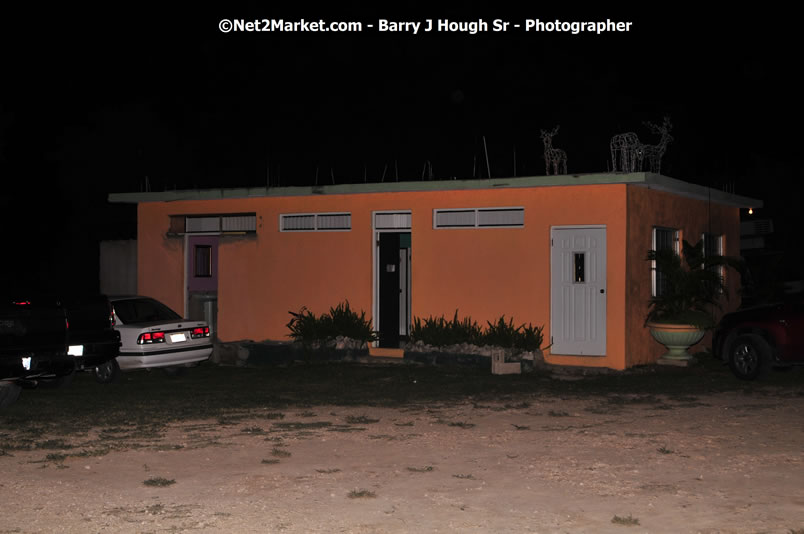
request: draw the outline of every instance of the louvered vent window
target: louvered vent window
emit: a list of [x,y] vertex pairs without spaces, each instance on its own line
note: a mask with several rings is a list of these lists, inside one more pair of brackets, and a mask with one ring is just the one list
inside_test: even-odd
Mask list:
[[502,228],[506,227],[515,228],[524,227],[524,208],[518,207],[504,207],[502,208],[443,209],[435,209],[433,216],[433,227],[437,229],[476,228]]
[[223,232],[252,232],[256,231],[256,215],[232,215],[230,216],[221,216],[221,228]]
[[379,212],[374,214],[375,219],[374,226],[375,230],[390,229],[411,229],[411,212]]
[[198,233],[209,234],[247,234],[256,232],[256,213],[247,214],[185,215],[174,215],[170,217],[169,234],[177,235]]
[[472,227],[476,226],[476,210],[436,210],[435,217],[435,228],[449,228]]
[[220,217],[215,217],[187,217],[186,224],[186,232],[189,233],[212,232],[220,232]]
[[347,231],[351,230],[351,213],[320,213],[318,214],[282,214],[280,217],[280,231],[286,232],[299,231]]

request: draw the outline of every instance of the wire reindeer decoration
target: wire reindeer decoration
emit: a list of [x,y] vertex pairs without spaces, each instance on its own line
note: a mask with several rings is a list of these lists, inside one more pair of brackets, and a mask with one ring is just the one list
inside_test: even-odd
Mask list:
[[650,172],[660,174],[661,172],[661,162],[668,144],[674,139],[670,134],[672,127],[669,116],[665,116],[663,122],[662,126],[658,126],[652,123],[647,122],[643,123],[655,134],[661,136],[658,145],[642,145],[641,150],[642,154],[640,159],[647,159]]
[[649,122],[642,123],[653,133],[661,136],[658,145],[650,145],[642,144],[635,133],[631,132],[616,135],[611,138],[610,147],[612,162],[612,168],[614,172],[638,172],[643,170],[645,160],[647,160],[649,171],[657,174],[661,172],[661,162],[668,144],[674,139],[670,134],[672,127],[669,116],[665,116],[663,124],[659,126]]
[[557,125],[552,131],[541,130],[541,138],[544,144],[544,156],[546,167],[546,174],[550,175],[551,167],[554,175],[563,174],[567,174],[567,156],[565,151],[561,149],[553,148],[552,143],[553,136],[556,135],[561,125]]
[[610,141],[610,147],[612,162],[612,168],[613,172],[634,172],[642,166],[642,146],[636,134],[632,132],[614,135]]

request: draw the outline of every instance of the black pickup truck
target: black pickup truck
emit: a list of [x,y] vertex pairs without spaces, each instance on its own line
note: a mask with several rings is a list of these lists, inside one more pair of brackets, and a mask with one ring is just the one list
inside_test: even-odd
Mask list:
[[59,300],[51,297],[28,297],[24,298],[0,297],[0,409],[15,401],[22,386],[34,387],[39,379],[54,379],[71,374],[75,368],[75,361],[68,353],[68,322],[64,308]]
[[103,295],[81,295],[79,296],[66,296],[61,299],[65,310],[69,325],[68,336],[68,353],[74,357],[76,371],[90,370],[118,356],[120,345],[120,333],[114,329],[114,315],[112,306],[107,297]]
[[35,387],[39,385],[60,385],[70,380],[75,371],[92,369],[116,357],[119,353],[120,335],[114,328],[112,306],[104,295],[74,295],[61,297],[43,296],[22,298],[0,297],[0,407],[8,405],[17,398],[21,387]]

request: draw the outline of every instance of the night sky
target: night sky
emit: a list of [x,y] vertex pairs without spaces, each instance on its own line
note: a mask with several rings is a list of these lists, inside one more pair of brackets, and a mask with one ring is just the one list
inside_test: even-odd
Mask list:
[[[800,70],[798,32],[789,13],[698,13],[651,2],[651,10],[619,11],[602,8],[558,9],[537,3],[528,11],[516,14],[488,3],[458,11],[424,8],[414,11],[353,7],[290,9],[265,4],[257,8],[220,7],[175,13],[137,6],[124,10],[4,13],[0,114],[0,205],[7,237],[4,280],[57,286],[69,283],[97,289],[97,241],[136,237],[134,207],[104,202],[109,192],[219,187],[301,185],[356,182],[421,179],[426,164],[434,179],[487,178],[486,142],[491,177],[544,175],[543,147],[538,130],[561,126],[553,144],[567,152],[569,173],[606,172],[611,135],[634,130],[645,144],[659,141],[643,124],[671,116],[674,138],[663,160],[662,174],[763,199],[777,229],[774,246],[793,250],[802,193]],[[300,21],[362,21],[362,33],[220,32],[221,19]],[[491,31],[494,19],[524,25],[527,18],[548,21],[631,21],[632,31],[599,35],[562,32]],[[379,21],[487,21],[489,32],[379,32]]]

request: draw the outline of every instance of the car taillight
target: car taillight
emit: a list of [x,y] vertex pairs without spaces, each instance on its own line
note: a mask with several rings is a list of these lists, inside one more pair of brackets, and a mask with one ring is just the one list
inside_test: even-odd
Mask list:
[[210,333],[209,330],[209,326],[205,327],[197,327],[192,330],[191,334],[191,338],[195,339],[203,337],[209,337]]
[[137,344],[165,343],[165,334],[162,332],[154,332],[152,333],[143,333],[138,337]]
[[110,306],[109,319],[110,326],[113,327],[116,325],[114,310],[113,306]]

